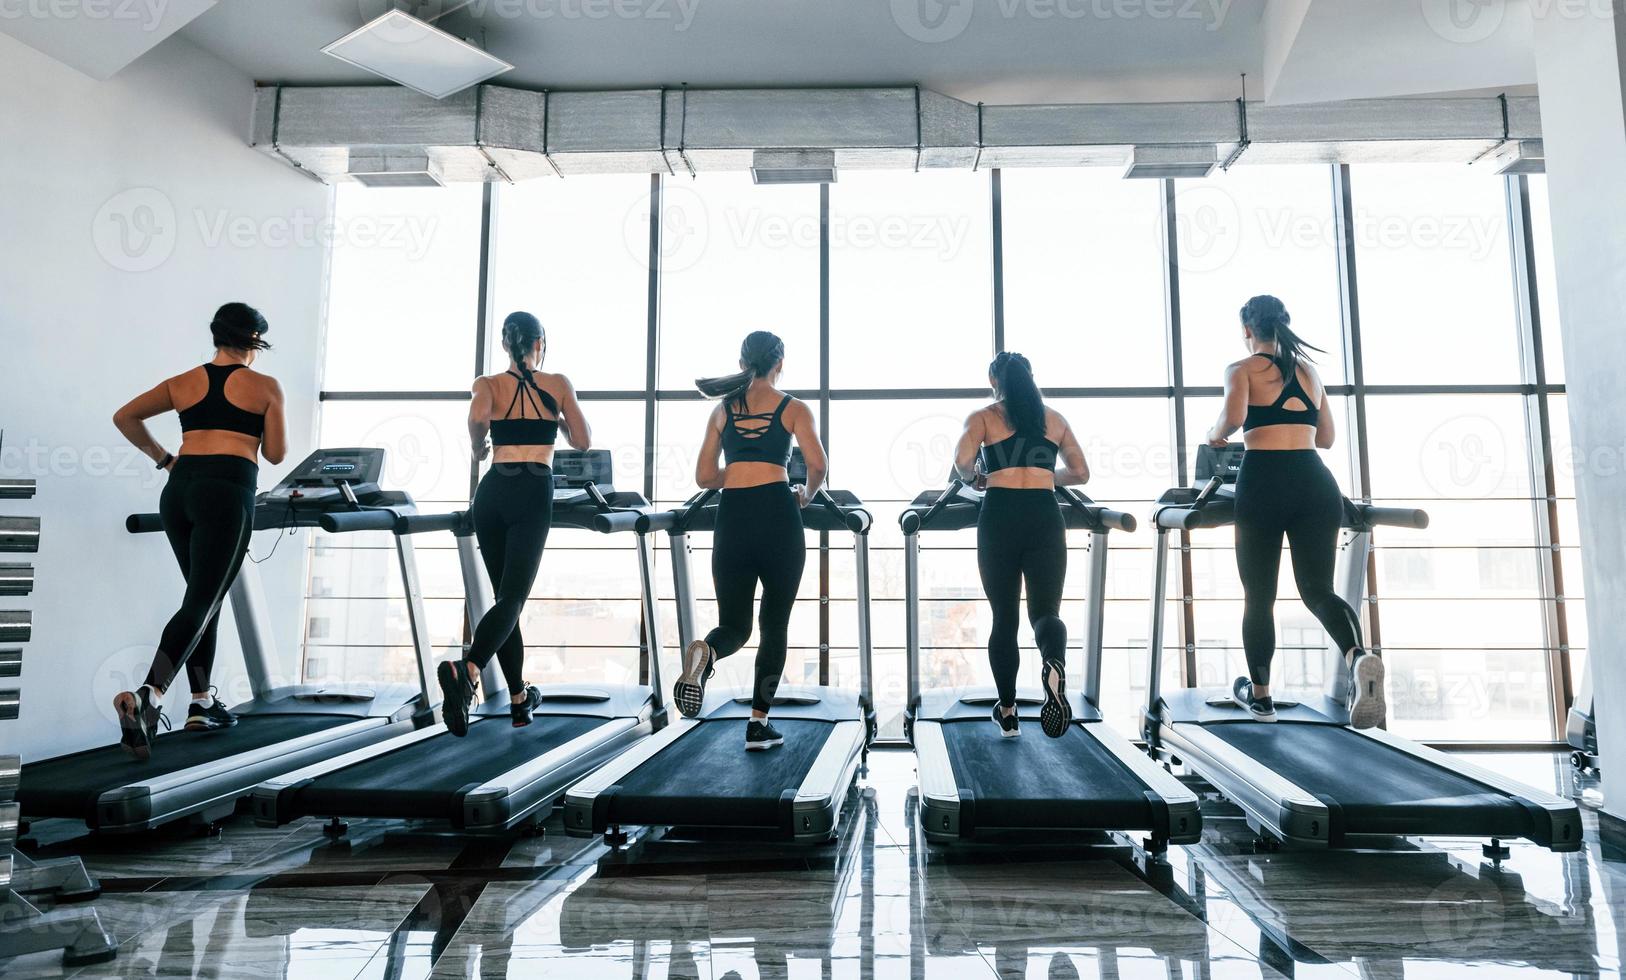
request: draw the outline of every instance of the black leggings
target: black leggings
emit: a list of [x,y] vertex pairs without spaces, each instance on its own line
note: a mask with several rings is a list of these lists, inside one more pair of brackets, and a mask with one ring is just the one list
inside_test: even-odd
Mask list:
[[1018,642],[1021,590],[1026,580],[1029,619],[1043,660],[1065,663],[1067,630],[1059,615],[1067,563],[1065,525],[1053,490],[996,488],[987,489],[978,517],[978,570],[994,616],[988,647],[990,664],[1002,706],[1014,705],[1020,657]]
[[537,574],[551,523],[553,496],[553,479],[550,465],[533,463],[495,463],[480,481],[471,509],[476,538],[495,593],[495,602],[475,627],[467,659],[483,670],[495,655],[511,695],[524,693],[524,643],[518,622]]
[[1251,680],[1256,684],[1269,685],[1276,640],[1273,609],[1277,594],[1283,535],[1289,544],[1296,585],[1302,600],[1343,652],[1361,645],[1359,618],[1333,588],[1337,538],[1342,522],[1343,497],[1335,479],[1314,450],[1246,451],[1236,485],[1235,555],[1245,595],[1243,639]]
[[258,469],[256,462],[232,455],[190,455],[177,458],[161,495],[159,508],[164,530],[187,584],[181,606],[162,630],[159,648],[143,684],[165,692],[184,664],[192,693],[207,692],[216,652],[219,611],[247,550],[253,523],[254,500]]
[[740,650],[750,638],[752,605],[759,579],[762,584],[758,642],[752,698],[752,709],[766,713],[780,684],[786,660],[789,621],[807,557],[800,510],[787,482],[722,491],[714,536],[712,566],[720,623],[705,638],[720,660]]

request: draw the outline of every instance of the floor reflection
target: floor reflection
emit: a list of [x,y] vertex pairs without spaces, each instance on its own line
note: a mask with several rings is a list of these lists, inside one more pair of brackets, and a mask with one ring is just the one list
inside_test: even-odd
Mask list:
[[[1225,803],[1211,802],[1204,844],[1172,850],[1165,865],[1146,868],[1128,839],[1116,837],[943,847],[925,844],[916,827],[913,760],[907,752],[877,751],[834,844],[800,849],[671,832],[640,832],[623,850],[565,836],[555,818],[540,836],[475,839],[399,821],[353,821],[348,838],[335,843],[312,820],[268,832],[239,817],[214,839],[177,833],[97,839],[49,823],[38,829],[42,853],[85,853],[108,889],[95,906],[122,945],[118,961],[78,975],[90,977],[445,977],[740,978],[1242,978],[1617,977],[1626,904],[1626,854],[1599,844],[1596,813],[1586,813],[1587,849],[1562,856],[1522,843],[1502,862],[1492,862],[1468,839],[1391,840],[1365,851],[1253,853],[1245,822]],[[1475,761],[1586,801],[1599,785],[1554,756],[1496,754]],[[5,979],[73,975],[49,955],[0,964]]]

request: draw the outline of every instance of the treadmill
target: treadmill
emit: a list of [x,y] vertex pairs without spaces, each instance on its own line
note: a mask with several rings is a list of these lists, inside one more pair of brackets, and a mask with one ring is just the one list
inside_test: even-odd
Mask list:
[[[1328,642],[1325,693],[1303,703],[1276,698],[1278,723],[1253,723],[1225,691],[1183,689],[1164,695],[1160,688],[1168,533],[1225,526],[1234,522],[1234,485],[1244,449],[1239,443],[1222,449],[1199,447],[1197,477],[1208,482],[1202,489],[1172,488],[1155,505],[1156,544],[1149,644],[1148,702],[1143,717],[1143,734],[1153,754],[1167,761],[1180,760],[1242,809],[1261,849],[1275,850],[1283,841],[1318,847],[1355,847],[1363,836],[1444,836],[1490,838],[1484,853],[1499,858],[1508,854],[1500,840],[1523,837],[1557,852],[1581,848],[1581,820],[1577,805],[1381,729],[1358,730],[1349,726],[1350,679],[1341,652]],[[1342,548],[1335,587],[1356,610],[1363,603],[1372,529],[1378,526],[1427,527],[1425,511],[1375,507],[1345,499],[1343,525],[1350,533]]]
[[[417,684],[308,684],[274,686],[273,640],[264,613],[265,600],[256,562],[244,561],[228,592],[253,698],[232,708],[239,722],[231,728],[210,732],[175,731],[159,735],[151,760],[135,763],[117,743],[24,765],[18,799],[25,816],[82,819],[94,831],[134,833],[189,816],[209,828],[232,813],[237,802],[267,777],[378,742],[413,728],[415,717],[427,711],[432,658],[412,539],[399,523],[418,514],[410,495],[379,488],[386,453],[376,447],[316,450],[273,489],[255,498],[254,530],[319,527],[330,533],[391,530],[402,577],[416,659]],[[136,514],[125,522],[131,534],[163,530],[158,514]]]
[[[784,745],[767,752],[745,752],[742,745],[751,702],[750,689],[709,688],[701,714],[693,719],[676,717],[667,728],[572,787],[565,795],[565,828],[574,836],[603,835],[615,847],[627,842],[624,826],[707,828],[803,844],[820,843],[836,835],[847,796],[876,727],[872,697],[868,535],[873,519],[851,492],[822,490],[802,514],[805,529],[853,534],[856,575],[860,684],[858,692],[828,686],[802,687],[782,683],[775,697],[771,718],[785,736]],[[653,529],[663,516],[670,536],[680,644],[685,648],[695,637],[695,614],[688,533],[715,528],[719,491],[707,489],[670,514],[623,518]],[[806,480],[806,462],[797,450],[788,468],[792,484]]]
[[1600,755],[1594,713],[1594,698],[1592,684],[1592,662],[1589,657],[1583,672],[1581,683],[1566,718],[1566,742],[1570,746],[1572,765],[1583,774],[1601,775]]
[[[256,821],[263,826],[280,826],[305,816],[330,817],[329,836],[339,836],[346,826],[342,818],[365,817],[447,821],[460,832],[497,834],[542,821],[568,786],[665,724],[657,649],[659,636],[652,553],[647,530],[634,534],[641,586],[644,679],[629,685],[538,684],[543,699],[529,727],[512,727],[508,691],[494,658],[480,681],[486,699],[472,711],[467,736],[456,738],[438,721],[406,734],[289,771],[257,786],[252,797]],[[595,531],[599,517],[644,515],[650,506],[641,494],[613,490],[610,451],[558,451],[555,455],[552,527]],[[471,622],[476,622],[491,604],[489,585],[475,547],[471,519],[460,511],[454,525]],[[636,522],[624,521],[604,525],[603,532],[637,531]]]
[[1104,722],[1099,709],[1108,540],[1110,530],[1134,531],[1134,517],[1099,506],[1071,487],[1056,488],[1067,528],[1090,531],[1090,586],[1083,631],[1084,671],[1068,694],[1074,718],[1067,734],[1057,740],[1038,732],[1042,697],[1034,687],[1018,692],[1016,710],[1028,728],[1020,738],[1003,738],[988,717],[998,695],[992,686],[922,692],[922,635],[920,617],[919,535],[923,531],[951,531],[975,527],[984,495],[955,479],[946,490],[921,492],[899,517],[905,537],[906,639],[909,685],[905,728],[917,758],[920,828],[929,842],[960,842],[1007,832],[1048,835],[1064,831],[1145,831],[1144,849],[1153,855],[1165,853],[1169,843],[1192,844],[1201,838],[1201,816],[1197,796]]

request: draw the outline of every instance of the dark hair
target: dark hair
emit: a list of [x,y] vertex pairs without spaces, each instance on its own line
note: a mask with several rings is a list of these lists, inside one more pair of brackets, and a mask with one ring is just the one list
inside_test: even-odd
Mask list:
[[749,334],[741,345],[740,360],[744,367],[741,371],[725,376],[697,379],[695,385],[705,397],[733,402],[742,401],[750,385],[756,378],[768,376],[784,357],[785,349],[783,341],[773,333],[759,330]]
[[1304,351],[1309,350],[1325,353],[1321,348],[1308,344],[1290,329],[1291,317],[1282,301],[1271,295],[1259,295],[1250,298],[1240,311],[1240,319],[1257,340],[1276,343],[1277,353],[1270,358],[1278,368],[1285,382],[1295,376],[1299,359],[1314,361]]
[[221,306],[214,315],[210,328],[215,347],[244,351],[258,351],[268,349],[271,345],[262,338],[269,328],[265,317],[255,308],[240,302],[230,302]]
[[1007,422],[1016,434],[1024,437],[1043,438],[1046,428],[1046,416],[1042,393],[1034,381],[1031,365],[1027,358],[1019,353],[1001,352],[992,361],[989,371]]
[[502,343],[505,350],[520,370],[526,382],[534,385],[531,369],[526,363],[526,357],[539,341],[545,341],[545,331],[537,317],[526,311],[514,311],[505,318],[502,329]]

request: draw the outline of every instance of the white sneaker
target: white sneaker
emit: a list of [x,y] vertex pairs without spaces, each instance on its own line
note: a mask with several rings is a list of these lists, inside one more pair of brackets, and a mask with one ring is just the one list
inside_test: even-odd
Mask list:
[[691,642],[685,650],[683,672],[674,686],[674,700],[683,717],[692,718],[699,716],[703,706],[706,682],[713,673],[714,652],[706,641],[697,639]]
[[1350,708],[1351,726],[1357,729],[1367,729],[1381,726],[1386,721],[1385,680],[1386,670],[1382,658],[1375,654],[1363,651],[1357,655],[1352,668],[1352,678]]

